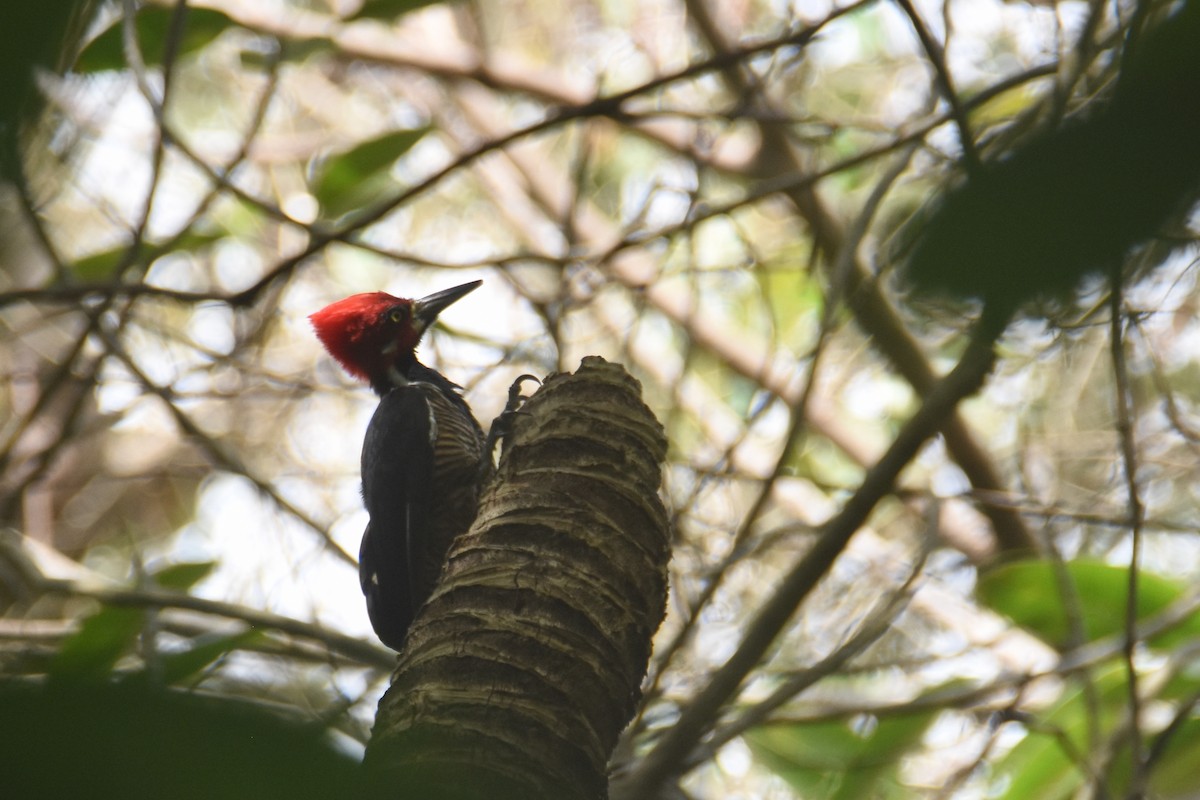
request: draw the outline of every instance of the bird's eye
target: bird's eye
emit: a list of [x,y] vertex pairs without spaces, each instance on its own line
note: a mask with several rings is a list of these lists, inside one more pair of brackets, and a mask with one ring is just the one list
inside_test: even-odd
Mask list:
[[390,321],[394,323],[401,323],[406,321],[408,313],[404,307],[398,307],[390,310],[389,317]]

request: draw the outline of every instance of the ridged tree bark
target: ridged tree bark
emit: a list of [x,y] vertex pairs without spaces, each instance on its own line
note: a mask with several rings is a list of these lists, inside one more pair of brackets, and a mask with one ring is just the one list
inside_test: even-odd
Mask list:
[[667,443],[662,428],[640,397],[640,386],[621,367],[590,356],[576,373],[551,376],[516,416],[495,478],[485,492],[475,525],[453,545],[441,583],[414,622],[390,688],[381,701],[366,764],[383,796],[441,799],[543,798],[593,800],[607,796],[607,763],[619,734],[635,712],[654,634],[664,615],[669,544],[667,516],[658,494]]

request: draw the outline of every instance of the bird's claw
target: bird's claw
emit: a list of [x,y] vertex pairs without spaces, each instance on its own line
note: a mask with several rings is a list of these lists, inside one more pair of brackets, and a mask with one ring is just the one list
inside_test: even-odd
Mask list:
[[508,399],[505,408],[500,417],[516,412],[529,398],[521,394],[522,385],[526,381],[532,381],[537,384],[541,384],[541,380],[530,374],[522,374],[515,379],[508,391]]
[[492,422],[485,445],[485,463],[492,464],[492,456],[499,441],[510,433],[517,414],[525,413],[520,408],[529,398],[521,394],[523,382],[532,381],[540,385],[541,380],[531,374],[522,374],[514,380],[508,391],[508,399],[504,409]]

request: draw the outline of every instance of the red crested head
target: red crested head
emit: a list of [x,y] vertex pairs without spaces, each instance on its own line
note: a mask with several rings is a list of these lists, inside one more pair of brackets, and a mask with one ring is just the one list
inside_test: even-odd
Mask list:
[[381,292],[354,294],[311,314],[309,318],[319,339],[328,351],[352,376],[369,381],[376,375],[385,372],[402,350],[413,351],[421,335],[412,324],[412,301]]
[[474,281],[415,300],[399,298],[383,292],[357,294],[338,301],[310,315],[310,320],[318,337],[327,350],[352,376],[368,381],[382,394],[386,387],[401,385],[405,382],[404,369],[415,359],[414,352],[423,334],[442,310],[480,285],[482,281]]

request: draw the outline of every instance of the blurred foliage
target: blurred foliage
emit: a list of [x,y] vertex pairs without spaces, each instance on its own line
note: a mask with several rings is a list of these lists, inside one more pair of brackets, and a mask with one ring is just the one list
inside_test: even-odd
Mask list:
[[171,692],[152,687],[99,685],[38,687],[8,680],[0,682],[0,701],[5,709],[5,724],[0,731],[0,763],[4,763],[6,791],[24,798],[87,797],[102,800],[122,798],[291,798],[362,797],[357,761],[326,742],[321,729],[282,720],[274,713],[247,702]]
[[801,724],[776,725],[749,732],[746,739],[757,759],[787,781],[801,797],[817,796],[850,800],[863,797],[891,798],[908,796],[898,776],[900,758],[907,752],[919,746],[921,738],[936,715],[935,711],[884,718],[862,718]]
[[1034,297],[1070,294],[1088,273],[1108,273],[1122,265],[1129,250],[1165,228],[1171,217],[1186,213],[1195,200],[1200,182],[1200,103],[1200,50],[1193,45],[1200,39],[1200,3],[1190,0],[1150,30],[1133,32],[1113,95],[1074,115],[1060,127],[1036,133],[1012,152],[994,156],[968,173],[966,183],[948,194],[940,206],[915,226],[917,239],[908,267],[908,277],[921,288],[978,297],[999,305],[1015,307]]
[[[1129,592],[1129,568],[1086,559],[1065,563],[1059,571],[1047,561],[1025,561],[1005,564],[980,576],[977,593],[981,601],[1058,649],[1064,649],[1123,632]],[[1137,618],[1142,620],[1166,610],[1174,603],[1187,601],[1184,584],[1144,571],[1138,575]],[[1144,639],[1151,647],[1170,648],[1200,636],[1200,614],[1189,614],[1164,634]],[[1072,620],[1078,620],[1080,641],[1073,641]]]
[[389,20],[404,14],[430,5],[434,5],[445,0],[364,0],[360,8],[349,19],[374,19]]
[[[989,383],[897,477],[893,490],[698,728],[671,773],[692,797],[961,797],[1186,796],[1198,747],[1195,585],[1200,566],[1195,514],[1200,426],[1195,217],[1186,208],[1197,187],[1195,2],[1023,4],[983,0],[927,6],[685,2],[300,2],[141,5],[135,21],[142,74],[127,63],[121,3],[20,19],[6,27],[9,85],[0,105],[5,134],[21,128],[23,178],[0,191],[0,552],[0,762],[44,754],[20,780],[51,776],[60,796],[78,795],[77,774],[181,797],[193,766],[222,761],[229,773],[195,777],[197,796],[333,796],[365,740],[392,660],[371,638],[353,564],[362,524],[357,451],[374,399],[322,354],[305,317],[346,293],[381,290],[412,297],[479,277],[485,287],[449,310],[420,353],[460,385],[486,426],[516,375],[572,368],[588,353],[626,363],[672,436],[664,489],[674,523],[672,592],[640,715],[628,729],[615,774],[635,773],[749,640],[749,633],[909,418],[960,356],[980,298],[1023,304]],[[1134,516],[1138,519],[1137,647],[1125,648]],[[1113,348],[1107,273],[1121,267],[1121,342]],[[1037,560],[995,535],[1001,517],[1043,558]],[[1132,451],[1138,504],[1127,494],[1125,447]],[[269,744],[291,747],[277,773]],[[1132,402],[1127,426],[1114,410],[1121,395]],[[979,165],[961,146],[964,119]]]
[[[215,10],[200,8],[193,8],[180,12],[164,6],[149,5],[141,9],[136,17],[137,41],[141,58],[147,66],[162,66],[169,42],[176,57],[191,54],[207,46],[220,34],[235,24],[227,15]],[[74,72],[85,73],[125,69],[127,65],[122,21],[118,19],[88,43],[73,66]],[[172,27],[179,25],[180,35],[173,34]]]
[[313,194],[323,211],[329,216],[336,217],[361,207],[369,207],[390,189],[395,189],[389,174],[390,169],[397,159],[407,152],[427,133],[427,128],[392,132],[357,145],[348,151],[328,156],[318,167],[313,185]]
[[49,0],[37,6],[17,5],[10,8],[4,23],[0,28],[0,75],[5,76],[0,86],[0,175],[6,180],[14,180],[20,173],[20,142],[30,121],[36,118],[42,106],[42,98],[36,88],[39,71],[61,71],[73,60],[97,5],[89,0]]

